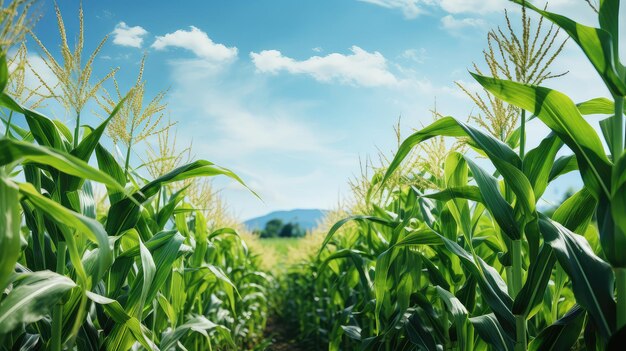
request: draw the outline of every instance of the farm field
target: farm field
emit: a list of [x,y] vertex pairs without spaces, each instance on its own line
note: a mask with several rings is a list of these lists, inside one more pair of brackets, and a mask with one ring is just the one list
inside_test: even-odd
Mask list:
[[[84,2],[66,3],[14,0],[0,4],[0,351],[19,350],[333,350],[512,350],[622,350],[626,344],[626,85],[624,13],[619,0],[580,1],[572,12],[573,3],[514,0],[489,3],[405,0],[364,0],[325,5],[350,20],[367,18],[371,27],[360,45],[379,43],[381,51],[352,46],[348,55],[334,52],[333,43],[354,30],[318,4],[270,2],[263,4],[221,3],[183,4],[175,9],[160,3],[139,12],[134,4]],[[384,30],[402,33],[415,24],[442,32],[420,41],[475,42],[469,31],[483,34],[475,51],[442,56],[442,46],[393,52]],[[436,103],[407,130],[401,115],[393,125],[376,119],[383,113],[416,109],[428,91]],[[460,76],[455,60],[465,60],[469,71],[442,88],[427,74]],[[305,59],[263,45],[305,46],[315,54]],[[230,41],[240,40],[240,47],[212,40],[200,24]],[[454,100],[469,105],[469,115],[449,115],[447,110],[460,111]],[[390,129],[381,146],[366,143]],[[289,10],[292,17],[277,19],[278,9]],[[270,209],[287,217],[260,216]],[[181,20],[199,24],[177,29]],[[255,227],[247,228],[241,217],[248,216]],[[398,16],[394,25],[380,19]],[[250,32],[264,34],[250,41]]]

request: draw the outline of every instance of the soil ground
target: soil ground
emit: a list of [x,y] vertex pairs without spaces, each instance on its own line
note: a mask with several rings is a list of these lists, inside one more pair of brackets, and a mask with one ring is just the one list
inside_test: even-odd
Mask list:
[[296,332],[292,326],[287,324],[285,321],[275,316],[271,316],[268,321],[265,332],[265,337],[273,342],[265,351],[308,351],[309,349],[304,347],[295,340]]

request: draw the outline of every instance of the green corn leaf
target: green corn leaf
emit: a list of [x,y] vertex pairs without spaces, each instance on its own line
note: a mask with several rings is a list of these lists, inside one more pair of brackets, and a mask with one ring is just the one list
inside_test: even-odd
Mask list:
[[327,257],[320,263],[318,267],[318,271],[323,271],[328,265],[331,261],[339,259],[356,257],[361,258],[361,257],[374,258],[371,254],[363,251],[352,249],[339,249],[331,254]]
[[431,330],[427,327],[428,323],[425,323],[418,312],[413,312],[410,316],[405,326],[408,337],[412,344],[417,345],[418,349],[429,350],[439,350],[441,347],[441,345],[437,345],[436,341]]
[[356,326],[346,326],[342,325],[341,328],[348,337],[355,340],[360,341],[361,341],[361,334],[362,330],[360,327]]
[[124,189],[115,180],[108,175],[90,166],[82,160],[70,155],[47,147],[10,139],[0,139],[0,150],[4,150],[0,155],[0,166],[6,165],[13,162],[24,161],[47,165],[53,167],[62,172],[86,179],[90,179],[122,191]]
[[613,145],[613,130],[615,129],[614,124],[615,120],[612,116],[604,119],[599,122],[600,127],[602,134],[604,137],[607,144],[608,145]]
[[17,185],[10,180],[4,177],[0,177],[0,216],[2,216],[0,220],[0,292],[4,291],[9,282],[20,254],[20,235],[21,217],[19,199],[19,190]]
[[493,313],[484,315],[469,318],[470,321],[475,329],[483,340],[493,347],[494,350],[511,351],[514,349],[514,340],[505,333],[497,319]]
[[603,97],[599,97],[577,104],[577,107],[582,115],[606,114],[607,115],[615,113],[614,103],[613,101]]
[[461,302],[458,298],[448,291],[437,285],[436,289],[439,296],[444,302],[447,308],[454,320],[454,324],[456,329],[456,333],[460,350],[470,350],[473,346],[473,330],[471,330],[468,317],[469,313],[465,306]]
[[7,333],[22,325],[36,322],[48,316],[49,310],[61,300],[76,284],[70,279],[64,276],[48,271],[39,271],[19,274],[13,283],[14,287],[11,291],[0,303],[0,335]]
[[545,241],[552,247],[560,265],[566,271],[572,282],[572,286],[577,302],[588,311],[600,333],[607,342],[614,329],[616,304],[613,298],[614,277],[610,265],[595,255],[586,240],[582,237],[572,232],[560,224],[549,219],[544,216],[540,216],[539,223],[540,229]]
[[566,228],[573,232],[583,235],[587,229],[592,219],[597,203],[595,199],[586,188],[583,188],[577,192],[561,204],[554,213],[552,217],[553,220],[561,224]]
[[463,137],[469,137],[475,146],[484,152],[494,164],[495,167],[503,174],[507,173],[507,169],[501,169],[498,167],[507,164],[520,169],[522,162],[518,155],[508,146],[497,139],[490,136],[477,129],[458,121],[451,117],[444,117],[434,122],[430,125],[409,136],[400,146],[394,158],[387,169],[383,179],[383,183],[391,176],[413,148],[420,143],[436,136]]
[[[61,225],[71,228],[85,235],[91,241],[99,246],[98,256],[97,277],[101,277],[104,272],[112,264],[112,252],[109,243],[108,237],[102,226],[98,221],[75,212],[68,209],[56,202],[47,198],[39,193],[30,183],[19,184],[20,193],[25,197],[37,208]],[[65,236],[69,246],[73,246],[71,237]],[[73,262],[77,262],[75,257]],[[72,249],[69,253],[72,254]]]
[[175,211],[181,208],[177,205],[182,201],[183,201],[187,193],[188,186],[186,186],[172,194],[168,200],[164,205],[159,211],[157,215],[157,223],[159,228],[163,229],[167,222],[173,216]]
[[532,340],[528,346],[528,351],[561,350],[570,350],[578,340],[584,325],[585,315],[585,310],[577,305],[571,309],[561,318],[553,324],[544,329],[538,334],[536,338]]
[[[529,182],[521,171],[522,162],[518,155],[507,145],[495,138],[450,117],[444,117],[408,137],[400,146],[396,155],[390,164],[383,179],[383,183],[392,175],[413,147],[424,141],[436,136],[468,137],[478,149],[482,150],[507,182],[518,199],[516,203],[523,216],[531,216],[535,208],[535,197]],[[511,232],[514,236],[518,234]]]
[[445,202],[459,198],[470,200],[472,201],[484,203],[479,187],[470,185],[457,187],[447,188],[441,191],[422,195],[423,197]]
[[123,327],[130,331],[133,340],[129,342],[124,340],[122,334],[112,334],[106,338],[107,350],[118,351],[127,350],[135,341],[139,342],[142,346],[149,350],[159,350],[157,346],[152,342],[149,330],[137,319],[127,314],[119,302],[115,300],[96,294],[92,292],[87,292],[87,296],[96,303],[103,306],[106,312],[116,323],[116,327]]
[[[10,127],[18,136],[22,138],[23,141],[34,142],[34,138],[31,133],[27,130],[20,127],[15,124],[17,123],[11,123]],[[8,122],[5,118],[0,117],[6,128],[8,126]],[[12,135],[8,135],[9,139],[14,137]],[[1,95],[0,98],[1,100]]]
[[[141,301],[149,302],[153,300],[170,275],[174,261],[180,256],[180,252],[184,237],[179,234],[175,234],[162,246],[150,253],[141,253],[142,249],[139,247],[139,254],[144,256],[151,254],[156,269],[150,269],[150,273],[155,274],[149,287],[144,285],[145,278],[143,270],[136,277],[128,294],[128,299],[124,307],[124,312],[130,316],[142,316],[146,304]],[[132,330],[137,326],[122,324],[116,324],[111,333],[113,339],[120,350],[127,348],[132,342],[132,335],[137,339],[136,331]],[[147,264],[150,265],[149,261],[146,257]],[[148,247],[148,241],[145,246]]]
[[616,58],[618,54],[617,29],[617,23],[619,23],[617,6],[619,6],[617,1],[602,1],[601,9],[602,11],[599,17],[602,29],[586,26],[576,22],[564,16],[539,9],[527,1],[519,0],[512,0],[515,2],[533,10],[554,23],[565,31],[581,48],[609,89],[615,95],[622,96],[626,96],[626,85],[621,77],[626,70]]
[[207,332],[216,331],[226,340],[228,344],[234,348],[237,348],[231,336],[231,331],[224,326],[213,323],[203,316],[195,316],[172,331],[165,333],[161,341],[160,346],[162,350],[177,350],[177,343],[191,332],[199,333],[209,339],[209,333]]
[[[138,235],[137,238],[140,249],[141,265],[143,276],[141,295],[139,302],[139,306],[144,306],[147,300],[148,295],[156,273],[156,266],[150,252],[142,242],[140,237]],[[138,320],[142,320],[142,310],[138,309],[136,317]]]
[[207,236],[207,240],[212,240],[219,236],[233,235],[234,236],[238,238],[241,238],[237,230],[236,230],[232,228],[224,227],[226,228],[221,228],[216,230],[212,232]]
[[[156,234],[143,244],[152,252],[158,249],[169,243],[172,238],[177,235],[177,230],[165,230],[167,231],[162,231]],[[139,245],[128,248],[117,257],[135,257],[140,255],[140,250]]]
[[[96,147],[96,156],[99,169],[114,179],[120,185],[126,184],[126,176],[124,170],[119,165],[113,156],[99,143]],[[115,204],[124,198],[124,194],[123,190],[120,190],[119,186],[113,187],[107,186],[107,191],[109,196],[109,200],[112,205]]]
[[525,284],[516,297],[513,306],[513,313],[516,315],[521,315],[528,319],[538,312],[541,307],[544,294],[550,280],[552,274],[552,270],[556,262],[556,258],[554,255],[550,246],[543,244],[536,258],[532,258]]
[[[602,0],[599,5],[598,17],[600,28],[608,32],[611,36],[614,49],[614,58],[616,62],[619,62],[619,52],[617,52],[619,45],[619,25],[620,21],[619,14],[620,0]],[[622,77],[624,72],[622,70]]]
[[7,85],[9,78],[9,71],[6,58],[6,54],[3,53],[0,57],[0,93],[3,93]]
[[410,153],[411,149],[420,143],[436,136],[463,137],[469,137],[476,145],[479,148],[486,153],[491,160],[498,159],[514,166],[520,168],[522,163],[517,154],[505,144],[498,140],[474,128],[456,120],[451,117],[444,117],[436,121],[408,137],[400,146],[394,158],[388,168],[383,179],[383,183],[391,176],[406,157]]
[[440,238],[440,237],[436,232],[429,228],[425,228],[412,231],[408,233],[396,242],[392,247],[397,247],[419,245],[427,245],[431,246],[442,245],[443,243]]
[[50,147],[62,151],[66,151],[63,141],[62,135],[57,126],[52,120],[35,111],[22,107],[9,96],[3,92],[0,96],[0,105],[16,112],[23,114],[29,127],[30,131],[35,139],[40,145]]
[[[610,245],[614,245],[615,249],[619,250],[626,247],[626,153],[624,153],[615,165],[613,170],[612,179],[611,213],[616,226],[615,231],[615,237]],[[626,267],[626,265],[622,265],[622,267]]]
[[515,319],[512,310],[513,302],[507,292],[507,286],[497,271],[492,267],[486,264],[482,258],[473,256],[456,243],[446,238],[442,237],[445,245],[448,250],[460,258],[463,265],[475,279],[486,302],[494,313],[502,330],[512,337],[515,333]]
[[480,191],[486,207],[492,215],[504,233],[513,240],[519,240],[522,235],[515,217],[514,211],[510,204],[506,201],[500,192],[500,188],[496,178],[481,168],[468,158],[466,160]]
[[[77,146],[77,147],[70,152],[70,154],[85,162],[89,162],[90,159],[95,149],[99,144],[99,142],[108,124],[117,113],[123,104],[126,98],[123,98],[118,104],[111,113],[108,118],[103,121],[98,127],[94,129],[83,138]],[[79,177],[63,174],[60,180],[63,188],[68,191],[72,191],[77,189],[81,186],[83,179]],[[126,182],[121,182],[117,179],[120,184],[124,184]],[[68,131],[71,140],[71,132]]]
[[376,299],[375,310],[376,329],[381,330],[381,318],[380,318],[385,299],[385,295],[387,292],[387,281],[389,274],[389,269],[394,258],[394,250],[390,249],[383,252],[376,258],[374,284],[374,290]]
[[120,109],[126,101],[127,97],[125,97],[119,101],[115,107],[111,112],[107,118],[103,121],[94,129],[81,140],[77,147],[71,151],[71,154],[84,161],[88,162],[91,156],[95,149],[99,144],[100,140],[108,125],[111,120],[116,116]]
[[358,215],[354,216],[348,217],[339,221],[332,226],[325,238],[318,252],[318,256],[328,244],[334,235],[342,226],[351,221],[363,221],[375,223],[383,225],[389,227],[393,227],[397,225],[397,223],[390,221],[386,219],[374,216],[368,216]]
[[469,311],[473,310],[476,304],[477,286],[477,280],[471,275],[467,277],[467,278],[464,284],[456,291],[455,295],[461,302]]
[[561,148],[563,143],[556,135],[551,133],[548,137],[543,140],[538,147],[528,152],[524,160],[523,168],[525,173],[533,188],[534,194],[536,199],[540,199],[547,187],[554,162],[557,153]]
[[[220,175],[224,175],[235,180],[247,188],[244,182],[235,174],[231,171],[204,160],[199,160],[177,168],[145,185],[137,192],[133,195],[133,199],[126,198],[115,203],[110,208],[106,226],[107,232],[111,235],[118,235],[124,231],[133,227],[139,218],[139,205],[133,202],[143,203],[156,194],[162,186],[169,183],[197,177],[208,177]],[[258,197],[252,190],[250,190],[254,195]]]
[[[64,139],[61,140],[65,141],[72,141],[73,138],[72,133],[69,129],[62,121],[55,119],[51,119],[52,123],[54,124],[58,131]],[[38,115],[42,118],[48,118],[42,115]]]
[[579,170],[578,163],[575,155],[569,155],[567,156],[562,156],[556,159],[552,166],[552,168],[549,175],[548,182],[552,182],[555,179],[562,175],[566,174],[570,172]]
[[536,115],[572,149],[577,157],[582,176],[586,186],[598,197],[603,193],[608,196],[610,187],[611,164],[607,158],[600,139],[592,127],[585,121],[572,101],[565,95],[557,91],[542,87],[526,85],[510,81],[496,79],[472,74],[477,81],[486,89],[500,99],[531,112]]
[[429,259],[423,256],[421,258],[424,265],[429,275],[430,282],[434,285],[440,286],[444,289],[447,290],[451,289],[449,284],[443,275],[444,271],[438,267]]

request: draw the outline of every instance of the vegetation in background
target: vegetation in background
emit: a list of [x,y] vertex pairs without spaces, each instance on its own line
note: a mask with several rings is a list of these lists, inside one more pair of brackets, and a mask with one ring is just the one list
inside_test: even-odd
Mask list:
[[306,234],[305,230],[301,228],[297,222],[293,222],[283,223],[283,221],[279,219],[272,219],[266,223],[264,229],[258,231],[254,231],[254,234],[259,235],[260,238],[297,238],[302,237]]

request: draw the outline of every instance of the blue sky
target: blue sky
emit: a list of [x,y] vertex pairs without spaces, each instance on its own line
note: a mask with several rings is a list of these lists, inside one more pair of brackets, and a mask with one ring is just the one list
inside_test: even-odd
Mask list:
[[[104,35],[111,35],[96,62],[96,77],[115,67],[120,67],[117,77],[124,89],[135,80],[142,55],[147,52],[145,76],[150,97],[166,88],[170,119],[177,121],[179,145],[193,141],[194,155],[235,170],[265,201],[260,202],[239,186],[223,180],[216,182],[234,215],[244,219],[274,210],[296,208],[330,208],[349,195],[347,180],[359,172],[359,157],[375,156],[379,149],[389,154],[395,147],[394,124],[401,115],[404,135],[430,121],[430,110],[435,100],[441,113],[465,119],[472,110],[472,103],[453,85],[456,80],[475,88],[467,71],[473,61],[480,62],[488,29],[502,24],[504,7],[512,9],[514,19],[517,9],[503,0],[367,0],[301,1],[283,0],[261,1],[84,1],[86,52],[91,52]],[[571,70],[571,74],[547,84],[565,92],[578,101],[608,94],[576,46],[569,44],[554,65],[554,71]],[[39,11],[42,16],[34,31],[48,47],[55,48],[59,43],[52,1],[40,1]],[[553,0],[549,8],[591,24],[593,14],[582,0]],[[60,4],[71,41],[76,32],[78,1],[62,0]],[[569,177],[551,188],[553,198],[579,181],[574,177]],[[538,122],[532,122],[530,144],[534,146],[547,131]],[[31,44],[31,56],[39,52]]]

